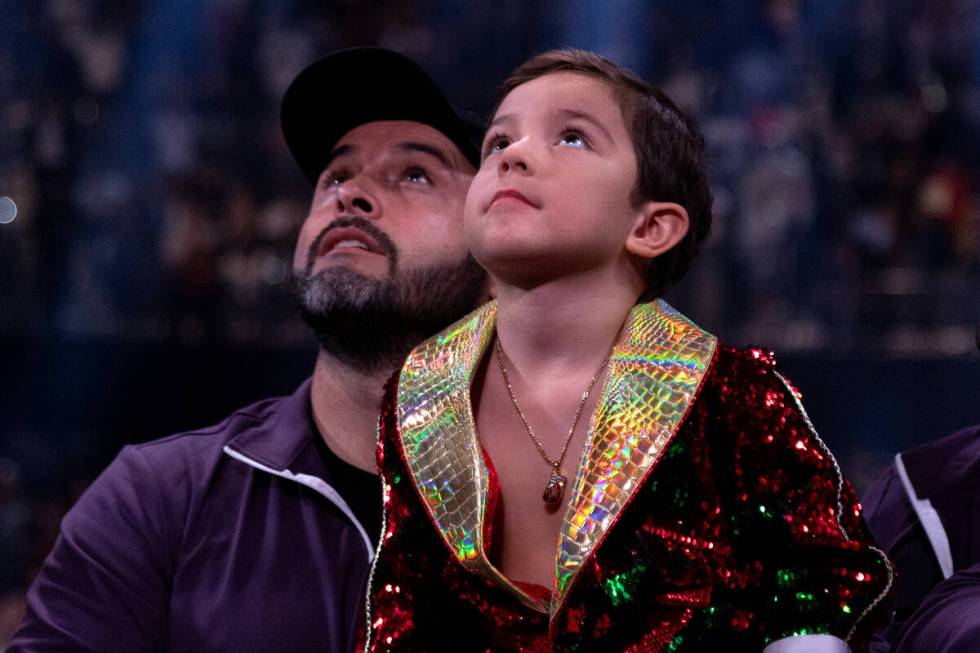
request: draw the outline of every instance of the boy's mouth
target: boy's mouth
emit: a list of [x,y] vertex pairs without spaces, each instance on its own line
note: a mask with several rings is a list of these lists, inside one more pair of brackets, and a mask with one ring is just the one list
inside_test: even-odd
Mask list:
[[534,208],[540,208],[539,206],[529,200],[528,198],[518,191],[514,189],[504,189],[497,192],[493,197],[488,207],[492,206],[499,201],[516,200]]

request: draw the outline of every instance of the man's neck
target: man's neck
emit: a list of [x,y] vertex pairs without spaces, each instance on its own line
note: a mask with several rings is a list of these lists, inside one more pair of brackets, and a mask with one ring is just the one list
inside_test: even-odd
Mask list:
[[333,453],[346,462],[365,471],[376,473],[375,452],[377,423],[385,382],[395,369],[389,369],[367,373],[345,365],[321,350],[318,355],[313,377],[311,397],[314,421],[321,436]]

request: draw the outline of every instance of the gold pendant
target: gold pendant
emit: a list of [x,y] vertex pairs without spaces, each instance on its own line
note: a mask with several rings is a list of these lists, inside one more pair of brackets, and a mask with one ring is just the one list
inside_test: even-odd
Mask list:
[[551,476],[546,486],[542,497],[545,503],[549,505],[557,505],[561,500],[567,479],[564,475],[560,474],[556,467],[552,472]]

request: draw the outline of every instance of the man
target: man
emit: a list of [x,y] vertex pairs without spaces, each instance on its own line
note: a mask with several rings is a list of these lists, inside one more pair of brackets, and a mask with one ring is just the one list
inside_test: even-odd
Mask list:
[[27,613],[9,651],[347,651],[353,646],[366,578],[380,530],[381,500],[374,461],[377,414],[384,382],[415,344],[476,305],[483,295],[484,274],[464,250],[461,219],[464,197],[479,156],[464,124],[430,78],[409,59],[387,50],[363,49],[336,52],[300,73],[282,102],[282,130],[296,160],[316,189],[296,246],[293,265],[302,313],[321,343],[313,374],[291,397],[265,400],[237,412],[216,426],[126,448],[65,517],[59,539],[29,591]]
[[934,588],[907,622],[895,644],[890,650],[896,653],[975,653],[980,632],[980,618],[977,608],[980,603],[980,562],[970,567],[956,572]]
[[[873,535],[886,551],[896,567],[895,602],[891,625],[875,634],[872,649],[873,653],[916,653],[922,651],[952,653],[975,650],[980,628],[980,613],[976,608],[980,595],[980,537],[976,526],[980,523],[980,423],[896,455],[893,463],[864,496],[867,523]],[[976,345],[980,350],[980,327],[976,328]]]
[[873,650],[877,653],[888,651],[958,651],[975,650],[980,621],[976,607],[980,594],[980,538],[977,534],[980,512],[980,425],[975,425],[897,455],[894,463],[866,494],[864,500],[869,528],[894,562],[897,572],[895,610],[892,625],[880,634]]

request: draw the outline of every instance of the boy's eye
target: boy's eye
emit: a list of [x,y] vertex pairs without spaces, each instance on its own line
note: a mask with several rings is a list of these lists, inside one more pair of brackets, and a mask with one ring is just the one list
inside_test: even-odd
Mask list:
[[499,134],[492,134],[487,139],[484,145],[482,154],[484,158],[493,153],[499,152],[506,148],[510,144],[510,140],[506,136]]
[[568,130],[563,132],[560,139],[560,144],[579,149],[588,149],[588,143],[584,136],[580,132],[572,130]]

